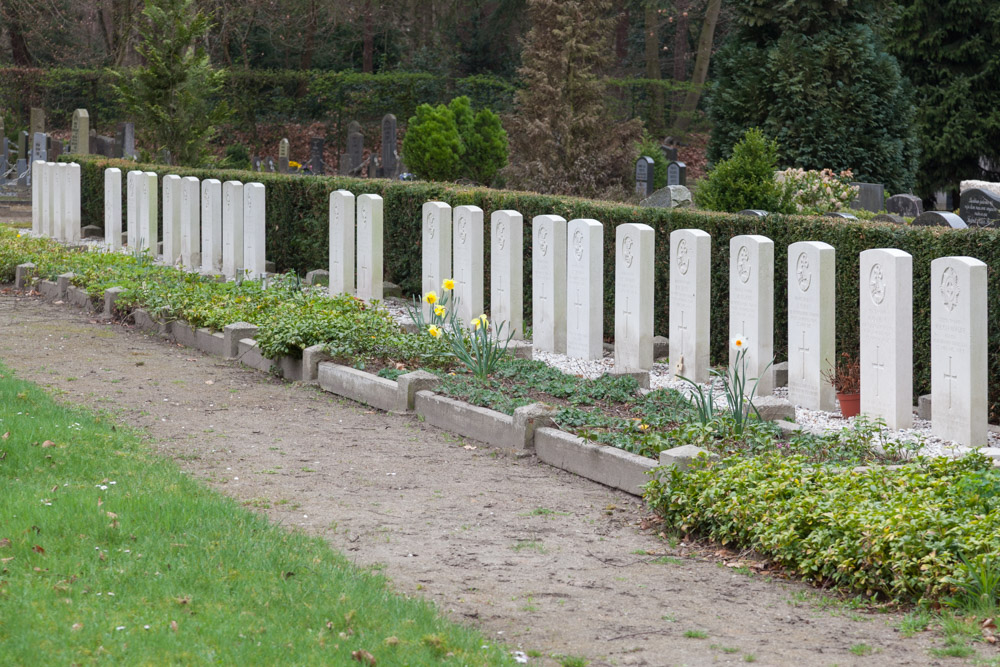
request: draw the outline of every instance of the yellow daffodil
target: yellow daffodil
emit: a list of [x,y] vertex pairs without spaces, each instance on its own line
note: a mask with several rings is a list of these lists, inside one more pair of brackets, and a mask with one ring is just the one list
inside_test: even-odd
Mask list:
[[442,335],[442,330],[438,327],[434,325],[430,325],[428,328],[428,331],[431,336],[438,338]]
[[443,289],[447,291],[454,290],[455,286],[455,281],[452,279],[445,279],[443,282]]
[[478,330],[478,329],[481,324],[480,319],[476,318],[471,321],[471,325],[473,330]]
[[651,427],[647,424],[643,423],[638,426],[638,427],[641,431],[645,431],[649,429]]
[[483,326],[489,325],[488,324],[488,320],[486,315],[485,314],[481,314],[479,318],[478,318]]
[[428,304],[433,305],[437,300],[437,296],[434,291],[430,291],[425,295],[424,299]]
[[443,306],[439,305],[434,308],[434,314],[439,317],[444,317],[446,313],[446,309]]

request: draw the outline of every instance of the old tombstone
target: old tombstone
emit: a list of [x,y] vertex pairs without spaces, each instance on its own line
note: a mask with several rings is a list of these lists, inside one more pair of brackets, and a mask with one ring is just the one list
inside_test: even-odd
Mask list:
[[395,179],[398,174],[398,159],[396,150],[397,134],[397,118],[392,114],[387,114],[382,118],[381,129],[381,140],[382,144],[381,151],[381,176],[384,178]]
[[42,234],[43,182],[46,163],[41,160],[36,160],[31,167],[34,174],[31,186],[31,194],[32,230],[33,234],[37,236]]
[[279,173],[289,173],[290,148],[289,139],[283,138],[279,142],[277,168]]
[[30,183],[28,183],[30,171],[27,163],[27,159],[22,158],[17,161],[16,165],[17,183],[20,186],[25,187]]
[[223,267],[223,207],[222,184],[218,179],[205,179],[201,184],[201,273],[212,275],[220,273]]
[[[774,357],[774,246],[772,239],[759,235],[740,235],[730,239],[729,284],[729,366],[736,369],[750,383],[757,381],[757,394],[762,396],[771,395],[774,387],[773,361]],[[742,367],[735,366],[736,356],[741,348],[745,350]],[[742,343],[740,348],[735,347],[734,342],[738,338]]]
[[856,182],[851,182],[852,186],[858,187],[858,195],[850,204],[850,208],[857,210],[864,210],[877,213],[885,208],[885,189],[883,184]]
[[833,371],[835,362],[835,249],[828,244],[820,242],[797,242],[788,247],[787,291],[788,299],[788,397],[793,404],[812,409],[830,411],[838,409],[835,392],[827,376]]
[[912,226],[936,226],[949,227],[953,229],[966,229],[968,226],[964,220],[956,214],[944,211],[926,211],[913,219]]
[[921,199],[911,194],[897,194],[889,197],[885,202],[885,209],[888,213],[906,217],[915,218],[923,213],[923,204]]
[[266,193],[265,186],[260,183],[247,183],[243,189],[244,250],[243,255],[245,277],[252,280],[262,279],[266,273]]
[[105,186],[104,191],[104,236],[105,244],[112,250],[120,250],[122,246],[122,174],[119,168],[107,168],[104,173]]
[[653,228],[645,224],[627,223],[616,227],[615,307],[615,337],[614,341],[615,369],[622,372],[649,371],[653,366],[653,324],[654,246],[655,236]]
[[33,136],[31,153],[32,157],[32,163],[39,160],[44,161],[55,161],[53,160],[49,160],[47,144],[47,135],[38,133]]
[[603,225],[595,219],[574,219],[567,224],[567,268],[566,275],[567,307],[566,353],[569,357],[587,359],[601,359],[603,355],[603,314],[604,278]]
[[180,256],[181,238],[181,177],[177,175],[166,175],[162,180],[162,213],[163,243],[162,250],[163,262],[169,265],[177,264]]
[[355,283],[355,195],[349,191],[341,189],[330,193],[329,205],[329,294],[354,294]]
[[686,164],[675,160],[669,163],[667,169],[667,185],[675,185],[686,186]]
[[189,176],[183,178],[181,182],[180,227],[180,263],[186,270],[198,270],[201,265],[201,215],[200,180],[195,177]]
[[86,109],[78,109],[73,112],[72,119],[71,144],[70,152],[74,154],[90,154],[90,131],[89,114]]
[[645,156],[640,156],[637,160],[635,166],[635,188],[636,194],[643,198],[649,197],[654,192],[654,162],[652,158]]
[[505,339],[510,335],[514,341],[524,339],[523,318],[523,217],[519,212],[512,210],[502,210],[491,213],[491,276],[490,301],[491,327]]
[[960,217],[971,227],[997,227],[1000,220],[1000,196],[982,189],[972,188],[961,193],[960,202]]
[[471,319],[483,313],[484,305],[484,215],[481,208],[474,206],[458,206],[453,209],[453,276],[455,283],[453,294],[457,302],[455,309],[460,323],[465,327],[470,326]]
[[263,161],[259,156],[253,156],[251,159],[251,170],[258,173],[262,171],[262,167]]
[[267,171],[270,173],[275,173],[276,169],[274,159],[269,157],[267,160]]
[[672,208],[690,207],[692,204],[692,199],[691,192],[685,186],[677,185],[670,185],[655,191],[652,195],[640,201],[639,205],[645,207]]
[[29,127],[30,135],[33,136],[38,133],[45,133],[45,114],[44,109],[33,107],[30,110],[30,118]]
[[115,147],[115,138],[99,135],[96,139],[96,149],[92,152],[109,158],[114,157]]
[[222,184],[222,212],[223,254],[222,269],[223,273],[228,280],[242,278],[244,267],[244,227],[243,212],[244,184],[238,181],[228,181]]
[[366,301],[383,300],[383,197],[372,194],[362,194],[357,199],[357,285],[357,297]]
[[931,339],[932,431],[936,436],[968,446],[975,447],[987,444],[987,376],[989,369],[987,350],[987,264],[970,257],[944,257],[931,261]]
[[50,161],[57,161],[64,151],[64,143],[58,140],[52,141],[50,139],[47,151],[48,159]]
[[893,214],[879,214],[874,217],[872,221],[881,222],[886,222],[896,224],[905,224],[905,219],[901,216]]
[[144,172],[136,170],[130,170],[126,176],[126,239],[129,250],[133,252],[138,248],[139,210],[139,198],[141,187],[140,180]]
[[674,146],[670,144],[662,144],[660,148],[667,160],[671,162],[678,160],[678,149]]
[[349,175],[357,177],[362,177],[363,151],[363,137],[360,124],[353,120],[349,127],[347,142],[347,151],[349,171]]
[[129,121],[124,123],[119,123],[117,127],[115,145],[115,157],[134,160],[136,156],[135,149],[134,124]]
[[[422,208],[422,217],[423,221],[421,250],[422,254],[422,295],[426,297],[427,293],[434,292],[440,299],[443,280],[452,278],[451,252],[452,248],[452,213],[450,205],[442,202],[425,202]],[[424,299],[422,303],[424,318],[429,320],[434,307]]]
[[860,348],[861,412],[870,416],[884,419],[888,427],[894,429],[909,428],[912,424],[912,350],[913,344],[912,299],[913,284],[912,255],[897,249],[870,249],[860,253]]
[[683,376],[696,382],[703,383],[709,381],[711,261],[711,236],[702,230],[692,229],[674,230],[670,235],[669,290],[669,357],[673,377]]
[[738,212],[737,215],[740,215],[752,217],[765,217],[770,214],[768,211],[757,209],[745,209]]
[[532,220],[532,340],[534,348],[545,352],[566,353],[566,305],[567,285],[566,281],[567,223],[563,217],[555,215],[539,215]]
[[955,208],[954,196],[953,191],[950,190],[946,191],[936,191],[934,194],[934,205],[936,210],[947,211],[953,211]]
[[22,130],[18,135],[18,154],[17,159],[20,160],[22,159],[27,160],[28,153],[31,147],[28,132]]
[[325,172],[325,167],[323,159],[323,154],[326,140],[322,137],[312,137],[310,140],[310,170],[313,175],[323,175]]

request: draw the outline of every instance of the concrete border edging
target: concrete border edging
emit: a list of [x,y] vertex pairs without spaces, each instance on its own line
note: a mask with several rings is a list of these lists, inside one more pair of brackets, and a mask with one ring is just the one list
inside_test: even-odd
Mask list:
[[524,447],[516,447],[517,442],[513,417],[490,409],[471,405],[450,397],[423,390],[416,393],[414,406],[416,414],[428,423],[444,430],[494,446],[506,449],[524,449]]
[[389,412],[398,412],[399,400],[399,390],[398,383],[360,370],[329,362],[319,362],[318,367],[318,383],[323,390]]
[[659,466],[659,462],[613,447],[589,442],[567,432],[547,427],[536,429],[534,438],[535,452],[540,460],[550,465],[636,496],[642,496],[641,486],[651,480],[648,471]]

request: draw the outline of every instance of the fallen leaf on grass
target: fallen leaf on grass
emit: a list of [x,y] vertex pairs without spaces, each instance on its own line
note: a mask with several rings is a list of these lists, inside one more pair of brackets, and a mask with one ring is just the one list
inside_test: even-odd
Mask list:
[[177,622],[172,620],[170,624],[170,627],[172,631],[176,633],[178,630],[178,626]]
[[175,602],[180,605],[184,605],[189,604],[191,600],[190,596],[183,596],[174,599]]
[[9,430],[2,435],[2,439],[5,440],[6,440],[9,438],[10,434]]
[[56,443],[50,440],[45,440],[41,445],[42,448],[56,447]]
[[997,627],[995,623],[993,618],[987,618],[982,622],[981,627],[985,629],[985,628],[996,629]]
[[39,545],[34,545],[32,549],[32,551],[44,555],[45,553],[45,549]]
[[365,663],[371,667],[376,667],[376,660],[370,652],[358,649],[351,653],[353,659],[359,662]]
[[80,630],[83,628],[83,624],[78,622],[79,623],[75,623],[71,626],[71,630],[75,632]]
[[8,557],[6,558],[0,558],[0,564],[6,563],[11,561],[14,560],[14,557]]
[[116,519],[118,515],[115,513],[108,511],[107,510],[106,514],[109,518]]
[[4,548],[10,546],[12,542],[9,538],[2,538],[4,539],[0,539],[0,548]]
[[390,636],[385,639],[384,642],[387,645],[391,646],[398,645],[401,641],[395,636]]

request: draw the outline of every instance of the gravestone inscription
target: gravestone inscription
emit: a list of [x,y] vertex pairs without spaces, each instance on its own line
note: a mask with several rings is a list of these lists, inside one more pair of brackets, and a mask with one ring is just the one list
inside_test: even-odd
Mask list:
[[974,188],[965,191],[961,194],[960,205],[960,217],[971,227],[997,227],[1000,222],[1000,196],[985,190]]
[[911,194],[896,194],[888,198],[885,203],[885,208],[888,213],[906,217],[916,218],[923,213],[923,205],[921,199]]
[[654,163],[652,158],[645,156],[640,156],[637,160],[635,166],[635,188],[636,192],[640,197],[645,198],[649,197],[654,191]]
[[667,185],[677,185],[686,186],[686,164],[675,160],[669,163],[667,169]]

